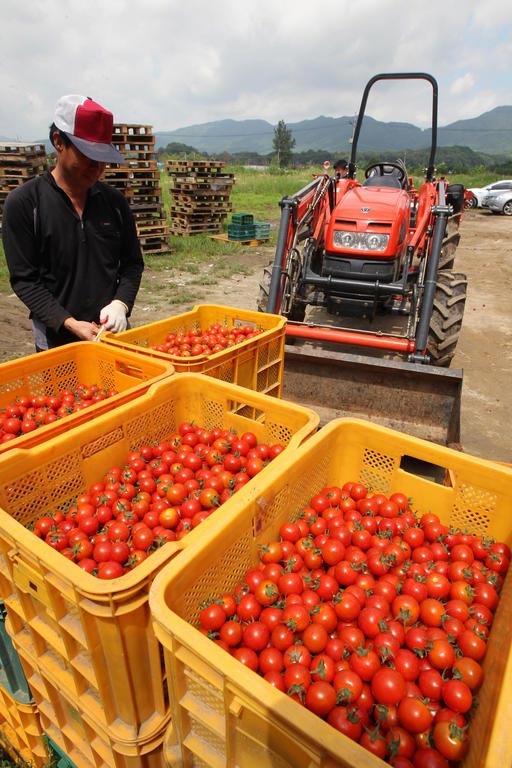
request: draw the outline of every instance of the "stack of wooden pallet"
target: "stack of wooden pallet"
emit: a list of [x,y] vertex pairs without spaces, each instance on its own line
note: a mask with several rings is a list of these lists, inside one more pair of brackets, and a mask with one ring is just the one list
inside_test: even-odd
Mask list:
[[224,173],[225,162],[203,160],[167,160],[166,170],[173,180],[171,191],[172,201],[170,208],[171,216],[171,234],[186,235],[221,232],[223,221],[231,209],[230,194],[235,180],[233,174]]
[[12,142],[10,143],[0,143],[0,223],[2,216],[3,206],[8,193],[13,189],[29,179],[42,173],[47,168],[47,158],[44,144],[33,144]]
[[126,159],[126,164],[107,166],[104,176],[105,181],[121,190],[127,198],[136,223],[137,231],[142,251],[147,253],[169,252],[169,229],[162,200],[162,191],[160,181],[160,175],[155,148],[155,137],[152,133],[152,126],[113,124],[113,143]]

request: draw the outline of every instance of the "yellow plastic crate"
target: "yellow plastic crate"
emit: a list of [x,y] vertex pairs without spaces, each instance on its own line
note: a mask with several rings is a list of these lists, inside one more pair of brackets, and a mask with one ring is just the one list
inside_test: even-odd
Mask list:
[[130,351],[93,342],[77,342],[0,364],[0,410],[22,396],[47,395],[58,394],[63,388],[76,389],[78,384],[96,384],[105,390],[115,390],[118,394],[40,428],[33,432],[18,436],[15,440],[0,444],[0,455],[16,446],[25,448],[37,445],[132,399],[143,395],[151,383],[174,373],[174,369],[170,361],[154,359]]
[[[387,765],[232,658],[198,631],[200,603],[232,589],[243,580],[246,569],[257,564],[259,546],[279,536],[279,528],[284,520],[295,518],[321,488],[354,479],[385,495],[400,490],[413,500],[413,507],[419,515],[433,510],[447,523],[512,543],[512,470],[363,421],[342,419],[330,422],[294,452],[275,464],[261,480],[255,492],[239,495],[237,514],[220,521],[178,561],[169,563],[154,580],[149,597],[155,633],[164,648],[172,716],[163,747],[167,766],[197,765],[215,768],[256,765],[262,768],[383,768]],[[511,762],[512,680],[512,572],[504,583],[501,600],[490,636],[485,667],[485,681],[479,693],[479,705],[471,729],[471,744],[462,768],[494,768]],[[447,470],[451,471],[452,485],[446,485]]]
[[6,689],[0,686],[0,743],[13,759],[17,761],[21,759],[35,768],[48,768],[50,754],[41,723],[37,706],[33,701],[29,703],[17,701]]
[[233,509],[234,496],[180,541],[167,543],[133,570],[114,580],[104,581],[84,572],[25,528],[41,514],[69,503],[114,465],[125,461],[128,452],[144,443],[152,444],[169,437],[185,419],[210,428],[219,426],[239,432],[253,431],[260,442],[284,443],[286,454],[316,431],[320,417],[309,409],[198,374],[175,374],[152,385],[143,398],[127,403],[44,444],[27,450],[14,449],[0,459],[0,594],[8,613],[10,633],[18,653],[35,658],[40,674],[90,715],[92,720],[121,740],[140,738],[154,731],[169,713],[160,647],[153,633],[148,604],[148,591],[156,571],[196,538],[205,535],[206,528]]
[[[246,387],[255,391],[280,397],[282,389],[286,319],[280,316],[218,305],[197,305],[188,312],[117,334],[103,333],[101,342],[132,350],[142,351],[154,357],[171,361],[177,372],[203,373],[214,378]],[[235,325],[250,325],[262,332],[253,338],[222,351],[197,357],[177,357],[150,348],[154,345],[162,344],[168,334],[179,330],[204,329],[216,322],[229,328]]]
[[[144,738],[131,741],[118,741],[110,735],[82,709],[66,697],[62,690],[45,679],[38,673],[36,661],[27,655],[23,660],[26,673],[33,691],[39,719],[45,735],[67,758],[66,766],[74,765],[78,768],[162,768],[163,763],[162,756],[166,722],[153,734],[149,734]],[[48,768],[48,759],[40,768]]]

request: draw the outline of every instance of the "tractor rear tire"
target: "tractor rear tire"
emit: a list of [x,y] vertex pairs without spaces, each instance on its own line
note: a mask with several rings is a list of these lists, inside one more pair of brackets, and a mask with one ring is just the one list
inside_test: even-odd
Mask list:
[[443,242],[439,260],[438,270],[452,270],[454,266],[455,255],[460,239],[458,220],[454,217],[451,217],[447,222],[446,236]]
[[257,310],[260,312],[267,312],[267,308],[270,289],[272,265],[272,262],[266,267],[264,268],[262,276],[259,283],[259,293],[257,301]]
[[440,271],[437,277],[436,288],[427,344],[427,348],[433,364],[440,367],[448,367],[454,356],[461,329],[466,299],[467,283],[466,275],[449,271]]

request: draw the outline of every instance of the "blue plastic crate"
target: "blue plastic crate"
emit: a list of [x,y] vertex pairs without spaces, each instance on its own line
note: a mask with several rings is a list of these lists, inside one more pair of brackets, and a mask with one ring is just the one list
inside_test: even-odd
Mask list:
[[14,647],[11,639],[7,632],[5,625],[5,620],[7,613],[4,604],[0,601],[0,684],[17,702],[29,704],[33,701],[31,693],[17,652]]
[[50,737],[46,735],[51,753],[54,760],[54,768],[77,768],[76,764],[69,759],[64,753],[55,743]]

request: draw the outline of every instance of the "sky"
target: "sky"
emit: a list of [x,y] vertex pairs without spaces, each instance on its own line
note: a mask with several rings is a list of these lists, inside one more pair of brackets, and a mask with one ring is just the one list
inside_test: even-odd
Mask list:
[[[0,79],[0,138],[22,141],[46,139],[58,97],[70,92],[90,96],[114,113],[114,122],[151,126],[155,133],[223,119],[263,119],[275,125],[282,119],[288,124],[321,116],[356,116],[366,82],[379,73],[426,72],[436,78],[439,88],[439,126],[477,116],[498,106],[512,104],[510,65],[512,58],[512,2],[506,0],[324,0],[97,0],[0,0],[2,71]],[[377,120],[409,122],[424,128],[430,124],[432,89],[426,82],[418,81],[397,84],[383,83],[372,89],[366,112]]]

